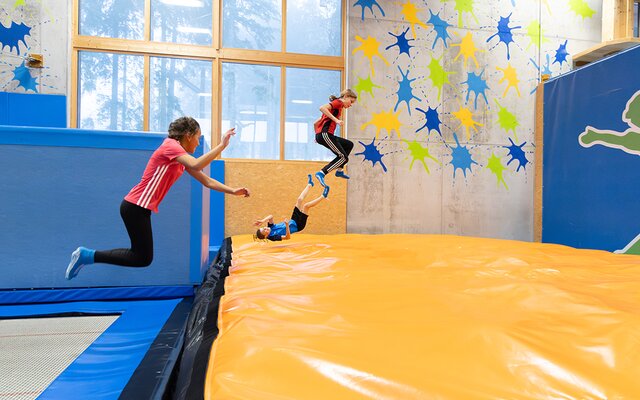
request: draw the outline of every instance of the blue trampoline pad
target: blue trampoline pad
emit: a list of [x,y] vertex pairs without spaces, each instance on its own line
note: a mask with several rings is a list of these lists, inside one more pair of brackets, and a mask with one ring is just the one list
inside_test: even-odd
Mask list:
[[103,315],[120,315],[110,326],[51,383],[37,399],[118,399],[123,390],[165,323],[181,299],[116,302],[84,302],[6,306],[0,307],[0,318],[31,318],[37,316],[50,316],[70,314]]

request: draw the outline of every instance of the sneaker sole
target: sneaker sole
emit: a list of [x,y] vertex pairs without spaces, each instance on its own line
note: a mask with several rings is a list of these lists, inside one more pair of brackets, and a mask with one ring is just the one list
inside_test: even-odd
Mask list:
[[77,249],[72,253],[71,260],[66,270],[65,274],[65,278],[68,280],[72,279],[75,275],[71,276],[73,269],[74,265],[77,263],[80,256],[80,249]]

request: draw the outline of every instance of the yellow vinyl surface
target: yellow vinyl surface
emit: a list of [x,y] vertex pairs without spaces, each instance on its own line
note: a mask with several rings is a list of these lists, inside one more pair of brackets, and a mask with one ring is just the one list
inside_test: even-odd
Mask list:
[[253,242],[249,235],[233,236],[232,264],[221,301],[218,321],[220,332],[212,348],[206,382],[206,399],[321,400],[372,399],[640,399],[640,257],[555,245],[440,235],[318,235],[296,234],[288,242]]

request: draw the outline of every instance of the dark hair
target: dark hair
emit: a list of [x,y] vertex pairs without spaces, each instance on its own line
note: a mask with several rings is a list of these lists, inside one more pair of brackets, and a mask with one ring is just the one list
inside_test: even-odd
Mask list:
[[330,101],[332,101],[340,98],[349,97],[357,100],[357,94],[350,89],[346,89],[341,92],[339,97],[334,96],[336,95],[331,95],[329,98]]
[[255,234],[256,238],[262,240],[264,240],[266,237],[262,234],[260,229],[258,229]]
[[184,116],[176,119],[169,125],[168,132],[168,137],[173,139],[180,140],[186,135],[192,135],[200,130],[200,126],[198,122],[193,118]]

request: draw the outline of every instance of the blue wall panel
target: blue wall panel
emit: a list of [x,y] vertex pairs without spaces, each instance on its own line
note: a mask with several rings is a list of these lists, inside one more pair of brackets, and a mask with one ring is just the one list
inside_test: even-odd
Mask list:
[[640,233],[640,221],[636,216],[640,191],[640,155],[603,145],[593,145],[586,147],[580,144],[579,136],[589,126],[602,130],[610,130],[620,132],[630,129],[630,125],[621,118],[628,102],[640,88],[640,46],[559,77],[546,83],[544,89],[543,217],[542,241],[580,247],[613,251],[622,249]]
[[42,94],[31,94],[0,92],[0,125],[27,126],[52,127],[64,128],[67,124],[66,96],[62,95]]
[[161,204],[157,214],[152,213],[154,241],[154,261],[148,268],[125,268],[98,264],[87,267],[73,281],[65,281],[64,274],[71,252],[79,245],[100,249],[129,246],[129,239],[119,213],[120,202],[132,187],[139,182],[149,157],[166,136],[154,134],[8,127],[0,127],[0,169],[6,172],[0,176],[0,220],[2,224],[0,235],[0,288],[38,288],[110,286],[180,285],[199,283],[208,263],[209,213],[201,210],[209,210],[207,189],[186,173],[174,185]]

